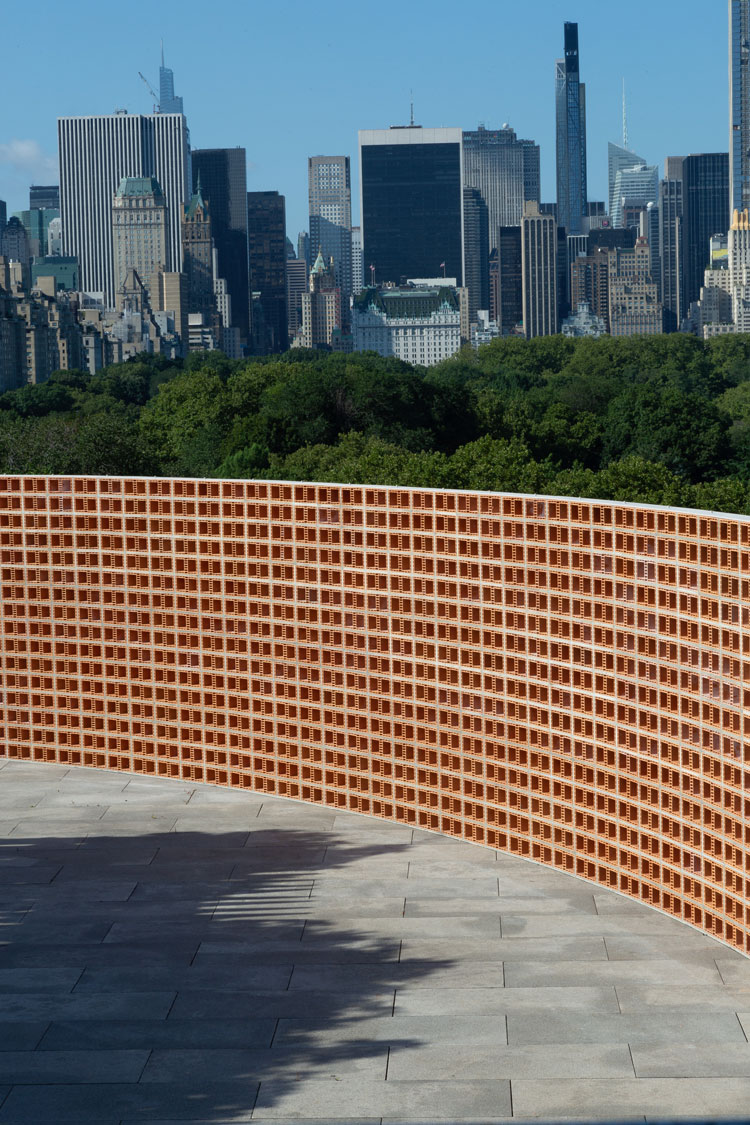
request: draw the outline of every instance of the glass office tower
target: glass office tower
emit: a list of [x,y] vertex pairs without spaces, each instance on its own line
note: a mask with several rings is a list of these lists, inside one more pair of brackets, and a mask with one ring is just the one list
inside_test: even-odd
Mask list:
[[202,194],[209,206],[212,220],[212,231],[218,259],[218,275],[226,280],[232,308],[232,324],[240,329],[244,341],[250,340],[250,311],[246,153],[243,147],[229,149],[208,149],[196,150],[192,153],[193,187],[195,192],[200,177]]
[[557,181],[557,222],[570,234],[583,233],[583,221],[587,214],[587,176],[585,84],[580,82],[578,32],[578,24],[566,22],[564,26],[565,58],[556,62],[556,159]]
[[462,131],[458,128],[395,127],[387,130],[366,130],[359,133],[364,284],[402,283],[405,279],[444,276],[455,278],[460,287],[464,280]]

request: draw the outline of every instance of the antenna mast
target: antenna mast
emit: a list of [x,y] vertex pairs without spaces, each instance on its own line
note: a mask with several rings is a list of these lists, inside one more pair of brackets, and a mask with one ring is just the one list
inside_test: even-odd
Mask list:
[[622,105],[623,127],[623,147],[627,150],[629,150],[629,144],[627,118],[626,94],[625,80],[623,76],[622,85]]
[[413,88],[410,92],[410,127],[414,127],[414,109],[413,92]]

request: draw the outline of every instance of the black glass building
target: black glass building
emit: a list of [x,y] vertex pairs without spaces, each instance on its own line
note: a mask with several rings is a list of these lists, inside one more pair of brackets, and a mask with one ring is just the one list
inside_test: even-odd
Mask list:
[[585,84],[580,82],[578,23],[564,23],[564,59],[557,60],[555,89],[556,107],[557,223],[571,234],[582,233],[584,218],[588,215],[587,198],[586,105]]
[[212,233],[217,252],[219,276],[225,278],[232,305],[232,324],[240,329],[241,335],[246,342],[250,335],[250,307],[247,211],[246,156],[245,148],[193,150],[192,155],[193,191],[197,189],[199,174],[202,194],[209,206],[212,222]]
[[398,284],[410,278],[454,277],[459,285],[464,284],[462,132],[459,128],[433,129],[407,127],[360,132],[360,175],[364,281],[380,285],[390,282]]
[[288,328],[286,274],[287,248],[285,210],[285,197],[276,191],[264,191],[247,193],[249,253],[252,291],[260,294],[258,299],[263,313],[262,322],[255,331],[254,350],[260,354],[283,352],[288,349]]
[[687,156],[682,160],[683,250],[684,261],[683,276],[685,309],[699,299],[705,270],[710,265],[710,238],[717,233],[724,234],[730,228],[729,195],[729,153],[708,153]]

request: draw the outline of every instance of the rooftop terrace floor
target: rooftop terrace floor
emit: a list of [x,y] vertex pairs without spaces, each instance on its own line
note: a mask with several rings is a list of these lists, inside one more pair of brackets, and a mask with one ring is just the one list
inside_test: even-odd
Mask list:
[[750,1093],[750,960],[653,910],[565,875],[479,847],[365,817],[193,784],[0,759],[0,1123],[96,1122],[100,1125],[158,1122],[358,1122],[470,1122],[749,1117]]

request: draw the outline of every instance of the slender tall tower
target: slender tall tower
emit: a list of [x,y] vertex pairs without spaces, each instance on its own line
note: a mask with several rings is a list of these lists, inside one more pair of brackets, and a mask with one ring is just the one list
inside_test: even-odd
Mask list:
[[568,234],[583,233],[583,221],[587,214],[586,106],[585,84],[580,82],[578,24],[566,22],[564,26],[565,58],[556,62],[556,157],[557,179],[557,223],[567,229]]
[[729,50],[730,96],[729,160],[730,172],[730,216],[736,210],[742,211],[750,206],[750,0],[729,0]]

